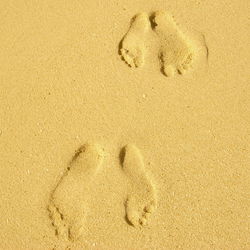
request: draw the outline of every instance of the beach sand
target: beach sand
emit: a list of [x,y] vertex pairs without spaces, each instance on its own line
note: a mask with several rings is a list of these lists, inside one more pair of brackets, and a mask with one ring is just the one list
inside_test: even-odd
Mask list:
[[250,249],[249,195],[250,187],[250,96],[249,73],[250,64],[249,27],[249,1],[245,0],[198,0],[102,1],[94,0],[48,1],[1,0],[0,5],[0,229],[0,249],[132,249]]

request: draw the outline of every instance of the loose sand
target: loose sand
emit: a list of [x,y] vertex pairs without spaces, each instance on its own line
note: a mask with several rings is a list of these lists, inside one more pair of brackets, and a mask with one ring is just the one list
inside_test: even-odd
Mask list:
[[1,0],[0,5],[0,197],[0,249],[136,249],[250,249],[250,194],[250,95],[249,72],[250,65],[249,26],[249,0],[200,0],[100,1],[94,0],[48,1]]

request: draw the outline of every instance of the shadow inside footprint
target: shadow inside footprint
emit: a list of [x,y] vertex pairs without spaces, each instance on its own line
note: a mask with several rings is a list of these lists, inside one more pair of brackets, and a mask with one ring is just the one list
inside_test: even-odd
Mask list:
[[133,226],[134,226],[129,219],[128,216],[126,206],[127,208],[127,200],[124,202],[125,214],[124,218],[128,225]]
[[155,21],[155,13],[151,13],[149,16],[149,18],[152,30],[153,28],[154,30],[157,25],[157,23]]
[[120,164],[122,165],[124,161],[126,152],[126,147],[123,147],[120,152],[119,156]]

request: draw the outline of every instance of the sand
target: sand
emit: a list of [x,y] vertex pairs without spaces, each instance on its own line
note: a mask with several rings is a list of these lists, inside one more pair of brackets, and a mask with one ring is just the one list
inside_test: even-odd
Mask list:
[[249,79],[250,57],[249,34],[249,0],[217,1],[212,0],[148,1],[96,1],[58,1],[27,1],[1,0],[0,5],[0,150],[0,249],[194,249],[250,249],[249,195],[250,181],[250,91]]

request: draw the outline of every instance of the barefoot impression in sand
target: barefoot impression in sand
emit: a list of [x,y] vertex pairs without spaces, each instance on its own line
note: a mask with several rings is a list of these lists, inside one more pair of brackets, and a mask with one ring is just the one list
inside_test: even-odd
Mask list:
[[166,12],[160,11],[154,13],[153,21],[154,23],[154,30],[159,37],[160,45],[159,58],[161,62],[163,71],[166,76],[173,76],[177,72],[181,74],[185,73],[185,71],[189,69],[192,63],[194,57],[194,53],[192,45],[180,30],[174,21],[173,17]]
[[66,172],[61,179],[52,193],[48,208],[53,226],[55,227],[56,233],[60,238],[75,240],[82,234],[86,212],[86,205],[84,199],[86,195],[86,188],[95,175],[102,164],[103,158],[103,150],[97,145],[83,145],[78,151],[69,165]]
[[126,216],[129,222],[135,227],[140,226],[146,225],[149,217],[154,211],[156,207],[157,203],[155,187],[154,186],[151,179],[146,172],[143,159],[141,154],[139,150],[135,145],[129,144],[123,150],[121,156],[121,161],[124,172],[128,178],[130,183],[130,188],[128,192],[127,199],[125,203],[126,211]]
[[144,62],[145,54],[146,51],[144,42],[145,40],[146,34],[150,28],[150,24],[148,16],[145,12],[140,14],[136,15],[132,20],[131,26],[130,26],[129,30],[122,40],[121,43],[120,53],[125,62],[131,67],[135,67],[134,68],[142,66]]

